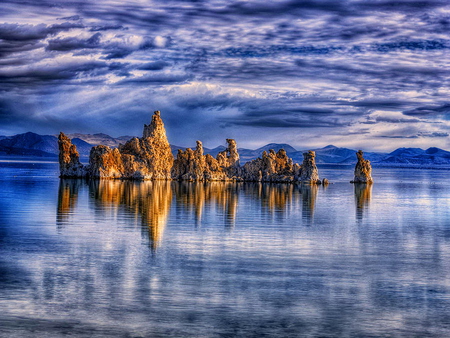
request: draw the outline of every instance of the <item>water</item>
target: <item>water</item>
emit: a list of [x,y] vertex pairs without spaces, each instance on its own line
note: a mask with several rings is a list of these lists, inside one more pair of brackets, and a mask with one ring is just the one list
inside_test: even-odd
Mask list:
[[0,337],[379,337],[450,337],[450,171],[375,169],[375,184],[371,187],[350,185],[351,169],[321,169],[320,174],[336,183],[326,188],[290,185],[213,183],[141,182],[59,180],[57,163],[0,163]]

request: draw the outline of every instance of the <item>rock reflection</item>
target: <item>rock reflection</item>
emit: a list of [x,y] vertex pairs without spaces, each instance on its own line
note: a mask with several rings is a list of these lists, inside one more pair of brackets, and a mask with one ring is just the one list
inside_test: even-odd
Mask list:
[[231,228],[235,225],[238,206],[239,183],[227,182],[210,182],[206,183],[198,182],[189,182],[182,181],[178,182],[173,182],[173,185],[176,198],[177,210],[184,212],[194,213],[196,226],[200,226],[202,221],[202,216],[205,206],[213,204],[223,213],[225,226]]
[[372,194],[372,185],[370,184],[354,184],[355,203],[356,207],[356,219],[358,220],[362,220],[363,218],[364,210],[367,209],[370,203],[371,198]]
[[300,191],[302,196],[302,218],[310,225],[313,221],[315,205],[319,187],[316,185],[306,185],[302,184],[300,187]]
[[275,215],[282,218],[289,211],[289,207],[293,207],[295,199],[299,200],[299,195],[296,190],[295,185],[289,184],[263,183],[245,183],[243,186],[244,193],[256,200],[257,199],[261,201],[262,213],[268,216],[271,215]]
[[76,207],[78,199],[78,194],[81,187],[83,183],[83,179],[61,179],[59,185],[58,197],[57,216],[57,221],[56,221],[58,229],[61,229],[68,221],[70,215]]
[[[148,236],[151,249],[155,250],[160,246],[168,220],[173,197],[176,208],[175,212],[176,218],[186,220],[186,214],[193,218],[196,227],[200,227],[204,219],[216,221],[222,219],[221,223],[228,229],[235,228],[240,198],[243,205],[255,200],[260,205],[261,217],[276,217],[282,219],[292,210],[297,210],[301,204],[303,219],[308,222],[312,222],[318,189],[318,185],[305,185],[297,186],[289,184],[242,183],[230,182],[222,182],[150,181],[96,180],[87,181],[89,189],[89,203],[93,206],[92,210],[99,219],[110,218],[120,221],[125,217],[127,226],[142,223],[144,232]],[[78,192],[85,183],[81,180],[71,179],[64,179],[60,182],[58,206],[57,226],[61,227],[65,223],[77,204]],[[244,220],[247,216],[244,210],[239,210]]]
[[104,180],[96,180],[90,182],[89,187],[91,196],[95,199],[97,208],[95,209],[100,212],[106,212],[111,206],[118,207],[124,206],[128,209],[128,213],[134,216],[135,219],[140,218],[143,225],[148,233],[151,249],[156,250],[160,245],[167,222],[172,199],[172,193],[171,182],[167,181],[144,181],[140,182],[130,181]]
[[293,197],[294,185],[280,184],[260,184],[260,196],[263,206],[268,208],[269,211],[273,211],[284,212],[288,204],[291,204]]

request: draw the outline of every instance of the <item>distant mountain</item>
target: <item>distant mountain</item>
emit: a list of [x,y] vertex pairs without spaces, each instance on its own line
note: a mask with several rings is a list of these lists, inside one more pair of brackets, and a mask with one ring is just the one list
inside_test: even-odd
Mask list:
[[380,163],[391,164],[416,165],[450,165],[450,152],[441,149],[439,148],[433,147],[425,150],[418,148],[400,148],[388,154]]
[[287,153],[297,152],[297,150],[288,144],[280,143],[282,144],[276,143],[270,143],[266,145],[255,150],[258,152],[262,153],[263,151],[267,151],[267,152],[271,149],[272,149],[276,152],[280,150],[280,149],[284,149]]
[[91,148],[95,145],[86,142],[83,140],[79,138],[73,138],[72,141],[72,143],[76,146],[80,156],[87,157],[89,156]]
[[[390,153],[365,152],[364,157],[372,162],[373,166],[405,166],[403,165],[414,166],[423,165],[428,167],[444,165],[450,165],[450,152],[434,147],[426,150],[418,148],[400,148]],[[322,148],[313,149],[316,153],[316,162],[319,164],[325,164],[354,165],[356,162],[356,149],[345,148],[329,145]],[[285,149],[288,156],[292,158],[294,162],[302,163],[303,159],[303,153],[308,150],[297,150],[288,144],[271,143],[257,149],[238,148],[241,165],[262,156],[262,151]],[[219,146],[212,149],[204,148],[204,153],[216,157],[219,152],[225,150],[226,146]],[[171,146],[174,157],[179,149],[185,150],[187,148],[176,146]]]
[[15,135],[10,137],[6,137],[0,140],[0,155],[18,155],[25,156],[52,157],[58,154],[57,137],[50,135],[39,135],[28,131],[27,133]]
[[32,149],[17,148],[11,147],[6,147],[0,144],[0,156],[16,156],[37,157],[57,157],[57,154],[53,154],[45,152],[40,150]]
[[206,154],[210,154],[215,157],[216,157],[219,152],[226,150],[226,147],[222,145],[219,146],[212,149],[206,148],[204,148],[204,153]]
[[179,149],[184,151],[185,150],[187,149],[184,147],[182,147],[174,145],[170,145],[171,149],[171,151],[174,157],[176,157]]
[[316,153],[316,163],[345,163],[352,160],[355,161],[356,156],[355,155],[355,150],[350,149],[346,148],[341,148],[331,145],[325,146],[327,147],[317,149],[313,149]]
[[[0,139],[0,154],[3,155],[37,156],[42,157],[52,157],[57,156],[59,152],[58,145],[58,140],[56,136],[52,135],[40,135],[29,131],[28,133],[20,134]],[[92,148],[93,144],[88,143],[79,138],[73,138],[72,141],[77,147],[80,156],[86,157],[89,156],[90,150]]]
[[[371,161],[374,166],[409,167],[429,167],[450,166],[450,152],[436,147],[432,147],[425,150],[418,148],[399,148],[389,153],[364,152],[365,158]],[[54,157],[58,155],[58,146],[57,137],[53,135],[41,135],[29,132],[12,136],[0,136],[0,155],[5,155],[47,157]],[[115,147],[128,141],[133,136],[123,136],[115,138],[105,134],[79,134],[69,134],[82,157],[88,157],[92,147],[99,144]],[[332,145],[321,148],[313,149],[316,153],[316,163],[321,164],[341,164],[352,165],[356,163],[356,150]],[[263,151],[285,149],[288,156],[292,158],[294,162],[302,163],[304,150],[298,150],[288,144],[282,143],[271,143],[257,149],[238,148],[242,165],[248,161],[261,157]],[[225,150],[226,146],[222,145],[211,149],[204,147],[204,153],[216,157],[219,152]],[[187,148],[171,144],[172,153],[176,156],[178,149],[184,150]]]
[[129,140],[134,136],[123,136],[116,138],[112,137],[109,135],[103,133],[91,134],[85,134],[75,133],[73,134],[67,134],[68,137],[72,139],[77,138],[84,141],[89,144],[94,145],[105,145],[111,147],[117,147],[121,144],[127,143],[125,142]]

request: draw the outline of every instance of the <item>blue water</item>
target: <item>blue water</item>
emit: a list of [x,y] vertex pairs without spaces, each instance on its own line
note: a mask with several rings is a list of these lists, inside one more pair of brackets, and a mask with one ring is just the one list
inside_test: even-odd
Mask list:
[[352,178],[352,169],[320,169],[320,175],[334,182],[326,188],[276,184],[142,182],[59,180],[57,163],[0,162],[0,337],[385,337],[450,337],[450,170],[375,169],[373,187],[355,186],[348,183]]

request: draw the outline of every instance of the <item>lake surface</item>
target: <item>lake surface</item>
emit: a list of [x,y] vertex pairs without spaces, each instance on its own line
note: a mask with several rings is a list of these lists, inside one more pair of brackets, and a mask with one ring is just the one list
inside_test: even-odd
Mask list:
[[336,183],[323,187],[274,184],[150,182],[59,180],[57,163],[0,163],[0,337],[379,337],[450,337],[450,170],[374,169],[375,184],[371,186],[355,186],[348,183],[352,178],[352,169],[320,169],[320,175]]

